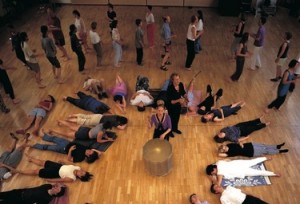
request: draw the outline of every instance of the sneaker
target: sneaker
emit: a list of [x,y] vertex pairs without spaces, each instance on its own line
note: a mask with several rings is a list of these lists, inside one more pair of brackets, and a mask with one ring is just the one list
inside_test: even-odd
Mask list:
[[278,77],[270,79],[270,81],[275,82],[279,81],[279,78]]
[[179,130],[174,130],[172,131],[178,134],[182,134],[183,133]]
[[103,98],[108,98],[108,96],[106,92],[103,92],[102,95]]

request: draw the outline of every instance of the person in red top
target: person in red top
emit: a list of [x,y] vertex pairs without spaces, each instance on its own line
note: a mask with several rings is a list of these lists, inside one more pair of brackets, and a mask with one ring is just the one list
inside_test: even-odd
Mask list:
[[37,136],[38,134],[38,133],[42,119],[46,116],[47,112],[49,112],[53,107],[54,102],[55,104],[55,98],[51,95],[49,95],[43,99],[32,109],[27,118],[27,120],[23,128],[16,131],[17,134],[25,134],[26,132],[32,125],[34,122],[34,128],[32,132],[33,135]]

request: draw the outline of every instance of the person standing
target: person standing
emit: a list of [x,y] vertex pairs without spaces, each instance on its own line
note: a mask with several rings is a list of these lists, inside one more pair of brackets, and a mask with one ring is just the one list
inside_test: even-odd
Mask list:
[[20,33],[15,31],[15,29],[13,25],[9,25],[8,27],[10,30],[10,38],[12,46],[12,51],[15,51],[16,55],[17,58],[22,62],[24,66],[27,66],[25,56],[22,50],[21,46]]
[[249,56],[249,53],[247,48],[247,44],[249,36],[249,32],[248,34],[247,32],[243,34],[236,52],[236,58],[235,56],[236,64],[236,70],[234,74],[230,77],[232,81],[233,81],[237,82],[239,79],[243,71],[245,60],[245,58]]
[[5,91],[5,93],[9,95],[14,105],[20,103],[21,100],[16,98],[15,97],[13,88],[11,82],[9,78],[6,70],[9,69],[15,69],[11,67],[7,67],[3,65],[3,62],[1,58],[0,61],[0,83],[2,84]]
[[76,32],[77,30],[75,25],[73,24],[71,24],[69,28],[70,32],[69,33],[71,41],[71,47],[73,51],[74,52],[75,52],[78,58],[79,72],[83,73],[84,75],[85,63],[86,61],[84,53],[83,53],[80,41],[77,37]]
[[277,98],[270,103],[267,107],[265,111],[265,112],[269,113],[270,109],[275,108],[276,110],[280,110],[279,109],[284,102],[289,91],[290,85],[296,83],[297,80],[294,75],[295,69],[299,64],[299,63],[296,59],[292,59],[294,60],[291,60],[288,66],[289,68],[285,71],[278,87],[277,94]]
[[178,128],[179,119],[180,119],[181,106],[185,104],[186,102],[186,92],[178,74],[177,73],[173,73],[170,78],[172,83],[169,86],[167,90],[168,106],[167,105],[168,112],[170,116],[172,124],[172,132],[174,132],[178,134],[182,134],[182,133]]
[[151,48],[155,47],[154,46],[155,27],[155,21],[154,16],[152,12],[152,6],[148,5],[147,8],[146,17],[147,31],[148,46]]
[[187,47],[187,55],[185,65],[186,70],[191,71],[191,66],[193,61],[195,57],[195,40],[199,37],[199,33],[197,36],[196,25],[198,23],[198,19],[195,15],[191,17],[191,22],[189,25],[187,33],[186,45]]
[[200,36],[195,40],[195,54],[197,54],[202,50],[201,39],[202,34],[203,36],[204,31],[204,27],[203,20],[204,22],[203,14],[201,10],[199,10],[197,11],[198,15],[198,22],[196,26],[197,34],[198,35]]
[[116,20],[117,20],[117,16],[115,10],[114,12],[114,7],[113,5],[109,3],[107,6],[108,6],[107,14],[107,18],[109,22],[110,32],[112,33],[113,28],[112,27],[112,22]]
[[119,21],[115,20],[111,23],[112,29],[112,42],[113,48],[115,52],[114,63],[114,67],[120,67],[120,63],[122,56],[122,44],[120,34],[117,27],[118,22]]
[[62,84],[63,82],[63,80],[61,78],[61,66],[56,56],[56,48],[52,39],[48,37],[48,28],[46,25],[42,25],[44,26],[41,26],[40,30],[42,34],[41,44],[44,51],[49,62],[51,63],[54,76],[58,83]]
[[136,61],[139,66],[143,66],[143,62],[142,64],[143,59],[143,55],[144,41],[144,33],[142,29],[142,20],[137,18],[135,22],[137,27],[135,35],[135,43],[137,56]]
[[75,22],[74,24],[76,27],[77,31],[77,35],[81,41],[81,42],[84,47],[86,54],[90,48],[89,47],[87,43],[87,34],[85,24],[82,18],[81,17],[80,12],[77,10],[73,10],[73,12],[72,13],[75,18]]
[[48,19],[48,28],[52,33],[53,39],[54,37],[55,44],[61,51],[63,53],[62,57],[64,57],[68,60],[70,60],[70,58],[65,48],[64,49],[65,41],[64,35],[62,31],[60,19],[57,17],[52,8],[48,7],[47,9]]
[[96,31],[97,27],[97,23],[96,22],[92,22],[91,25],[91,30],[89,32],[90,38],[93,45],[93,47],[96,53],[97,61],[97,65],[95,66],[100,67],[102,64],[102,58],[103,54],[102,47],[101,39],[99,35]]
[[256,34],[253,33],[249,35],[253,38],[254,38],[254,48],[252,57],[251,62],[251,67],[248,69],[253,70],[254,70],[261,67],[261,63],[260,54],[264,44],[264,42],[266,31],[264,24],[265,24],[267,20],[266,17],[261,17],[258,23],[259,27],[259,28]]
[[276,74],[275,78],[270,79],[271,81],[276,82],[280,80],[281,78],[282,72],[281,68],[284,64],[287,59],[287,57],[290,45],[290,39],[292,38],[292,34],[289,32],[285,32],[284,42],[281,45],[278,52],[277,57],[275,61],[276,65]]
[[237,47],[239,44],[242,38],[244,31],[245,23],[246,19],[244,14],[242,12],[241,16],[240,21],[238,25],[236,25],[234,32],[233,30],[233,34],[234,38],[233,41],[231,45],[231,50],[230,48],[231,52],[232,58],[234,60],[236,57],[236,53],[238,48]]
[[163,57],[160,69],[164,71],[167,71],[168,69],[166,65],[170,65],[171,63],[169,60],[169,59],[171,56],[170,52],[171,50],[171,38],[175,36],[174,34],[173,36],[170,26],[171,19],[170,16],[167,16],[163,17],[163,19],[164,22],[162,28],[162,33],[161,33],[164,43],[164,47],[165,53],[166,54],[162,55],[162,59]]

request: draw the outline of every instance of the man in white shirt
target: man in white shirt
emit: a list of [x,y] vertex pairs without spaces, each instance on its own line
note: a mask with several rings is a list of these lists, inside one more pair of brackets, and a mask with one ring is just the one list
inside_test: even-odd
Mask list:
[[258,198],[248,194],[244,193],[239,189],[229,186],[227,186],[224,190],[224,188],[216,184],[212,184],[210,189],[212,193],[217,194],[221,194],[220,200],[222,204],[266,204],[268,203]]
[[143,90],[139,90],[132,96],[130,101],[131,105],[137,106],[138,111],[142,112],[143,111],[145,110],[145,106],[151,105],[153,103],[154,99],[148,91]]

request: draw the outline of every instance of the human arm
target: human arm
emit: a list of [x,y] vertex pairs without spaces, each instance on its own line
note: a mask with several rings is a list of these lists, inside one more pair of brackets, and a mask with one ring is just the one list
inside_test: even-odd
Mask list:
[[68,161],[74,162],[73,161],[72,150],[73,152],[76,148],[76,145],[72,145],[69,149],[67,157]]
[[285,42],[282,46],[280,53],[279,52],[275,61],[277,63],[281,57],[284,53],[287,47],[287,43]]
[[225,153],[218,153],[218,156],[221,157],[227,157],[229,156]]
[[104,142],[115,141],[113,139],[108,137],[103,131],[99,131],[97,135],[97,137],[96,141],[99,143],[106,143]]
[[99,156],[104,152],[102,152],[96,149],[92,149],[92,151],[96,152],[98,155]]
[[73,182],[74,180],[72,178],[66,177],[67,178],[62,178],[48,179],[43,179],[48,182],[58,183],[62,183],[67,182],[65,183],[69,182]]
[[247,137],[242,137],[238,139],[238,141],[241,147],[243,148],[243,144],[241,142],[249,138],[249,136],[245,136]]
[[137,93],[133,94],[130,100],[134,100],[136,97],[137,96],[141,93],[135,92]]
[[221,114],[221,118],[216,117],[212,120],[215,122],[219,122],[224,121],[224,116],[223,109],[221,108],[219,108],[219,110]]
[[237,28],[237,29],[234,30],[234,34],[239,34],[241,30],[243,24],[244,23],[240,22]]
[[53,103],[51,103],[50,102],[49,107],[45,106],[41,104],[36,105],[40,108],[43,108],[44,110],[49,111],[52,109],[53,105]]
[[295,80],[288,81],[289,71],[285,71],[283,76],[282,83],[283,84],[288,84],[295,83],[297,80],[297,78],[293,79]]
[[245,54],[241,53],[244,46],[243,43],[239,43],[239,46],[237,50],[236,56],[247,57],[249,56],[249,54],[247,51]]

